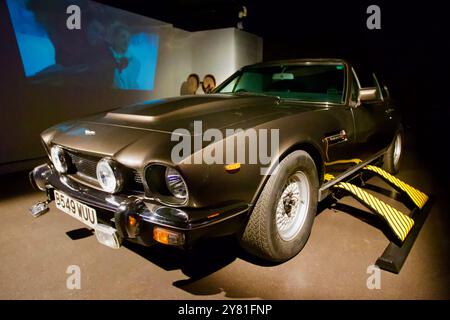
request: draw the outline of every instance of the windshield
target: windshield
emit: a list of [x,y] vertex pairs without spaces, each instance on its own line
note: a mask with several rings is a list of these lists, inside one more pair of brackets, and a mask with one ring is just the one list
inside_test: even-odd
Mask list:
[[324,64],[310,64],[306,65],[293,65],[244,68],[222,84],[215,91],[215,93],[232,93],[236,94],[241,93],[260,94],[276,96],[287,99],[294,99],[304,101],[317,102],[342,103],[344,100],[345,84],[345,68],[343,64],[326,65]]

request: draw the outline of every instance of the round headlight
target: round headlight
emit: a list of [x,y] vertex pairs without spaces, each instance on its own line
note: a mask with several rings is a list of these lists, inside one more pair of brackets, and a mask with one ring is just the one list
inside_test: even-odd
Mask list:
[[186,200],[188,196],[187,186],[184,180],[178,171],[172,168],[168,167],[167,166],[165,173],[165,178],[167,187],[169,190],[173,195],[175,197],[182,200]]
[[119,191],[122,186],[122,179],[120,173],[117,169],[113,161],[108,158],[104,158],[99,161],[96,168],[96,172],[97,178],[103,190],[109,193],[115,193]]
[[51,149],[51,159],[53,164],[58,172],[63,173],[67,172],[68,168],[68,165],[66,157],[62,148],[58,146],[53,146]]

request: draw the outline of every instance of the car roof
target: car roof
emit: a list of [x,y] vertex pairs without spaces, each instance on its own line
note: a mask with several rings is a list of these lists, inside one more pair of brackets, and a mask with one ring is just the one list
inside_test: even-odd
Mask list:
[[347,64],[348,62],[346,60],[334,58],[304,58],[300,59],[294,59],[278,60],[263,62],[251,65],[245,66],[248,67],[262,67],[266,66],[287,65],[303,64],[308,63],[324,63],[322,64],[331,63],[342,63]]

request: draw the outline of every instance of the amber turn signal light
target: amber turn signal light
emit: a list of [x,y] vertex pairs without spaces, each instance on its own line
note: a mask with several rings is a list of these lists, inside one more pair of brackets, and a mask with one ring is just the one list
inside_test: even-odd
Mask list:
[[133,227],[136,226],[137,221],[136,218],[130,215],[129,217],[128,215],[128,222],[129,226]]
[[170,245],[175,245],[179,246],[184,244],[185,238],[184,234],[182,233],[166,229],[159,227],[154,227],[153,232],[153,239],[158,242],[163,244]]
[[241,166],[241,164],[239,163],[231,163],[233,164],[229,164],[225,166],[225,170],[230,173],[234,173],[238,171],[239,171],[239,170]]
[[219,212],[215,212],[213,213],[206,217],[209,219],[219,216],[221,214]]
[[138,217],[134,215],[128,215],[126,219],[126,230],[130,238],[136,238],[138,235],[140,231],[138,230],[140,229]]

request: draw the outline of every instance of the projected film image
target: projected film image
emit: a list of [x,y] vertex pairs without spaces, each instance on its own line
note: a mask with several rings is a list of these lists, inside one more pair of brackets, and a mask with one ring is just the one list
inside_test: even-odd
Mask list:
[[[104,87],[109,88],[132,90],[153,90],[157,61],[159,36],[148,19],[116,9],[86,0],[6,0],[23,65],[25,77],[33,83],[38,84]],[[70,5],[77,5],[80,9],[80,29],[69,29],[66,22],[70,16],[66,11]]]

